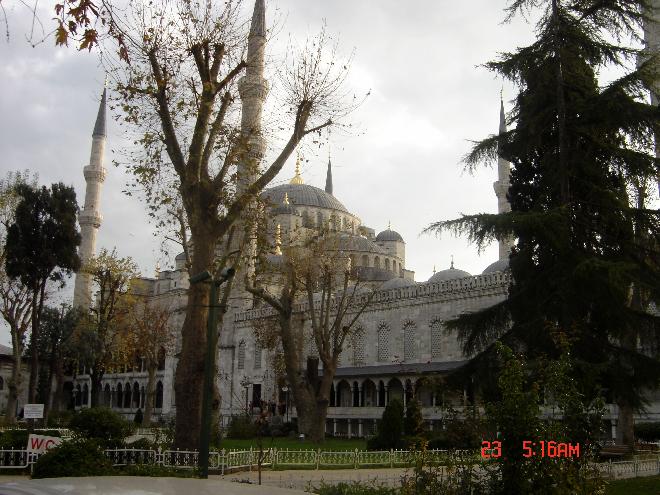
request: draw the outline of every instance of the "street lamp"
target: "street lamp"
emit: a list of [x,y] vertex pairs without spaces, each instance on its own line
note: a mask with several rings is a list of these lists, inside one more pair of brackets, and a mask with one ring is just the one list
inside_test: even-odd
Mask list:
[[220,273],[219,279],[215,280],[210,272],[206,271],[190,277],[190,285],[205,282],[210,284],[209,312],[207,323],[207,347],[205,359],[202,410],[202,417],[198,463],[201,478],[208,478],[208,467],[211,413],[210,407],[213,388],[213,378],[215,374],[215,351],[217,344],[217,327],[216,311],[218,307],[218,290],[219,286],[231,279],[236,271],[232,268],[224,268]]

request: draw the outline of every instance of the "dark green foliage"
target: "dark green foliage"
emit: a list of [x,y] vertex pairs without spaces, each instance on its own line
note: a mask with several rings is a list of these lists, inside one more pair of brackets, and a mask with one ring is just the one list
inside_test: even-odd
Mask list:
[[256,437],[257,433],[257,427],[251,417],[247,415],[240,415],[232,418],[227,435],[228,438],[235,439],[250,439]]
[[80,477],[89,476],[104,476],[113,474],[112,463],[105,455],[100,445],[96,441],[80,439],[66,442],[42,455],[35,464],[32,478]]
[[399,495],[399,490],[395,488],[391,488],[374,486],[374,483],[357,482],[349,483],[342,482],[336,485],[328,485],[324,483],[319,487],[315,488],[313,493],[320,495]]
[[[465,234],[480,247],[493,240],[513,237],[518,241],[509,258],[512,280],[507,300],[486,310],[464,315],[447,325],[449,330],[458,330],[466,354],[476,355],[470,366],[476,382],[492,389],[492,380],[500,370],[492,364],[497,338],[515,350],[524,350],[532,373],[541,374],[543,358],[557,359],[563,353],[556,334],[564,333],[571,343],[573,377],[579,380],[579,391],[594,400],[604,387],[624,411],[642,406],[645,387],[655,387],[660,377],[660,358],[642,353],[638,341],[657,346],[660,318],[646,311],[651,302],[660,303],[660,212],[649,207],[648,196],[655,191],[658,170],[653,139],[660,115],[658,108],[643,102],[649,100],[642,83],[648,82],[650,63],[632,72],[620,63],[637,51],[607,42],[615,32],[625,40],[639,25],[645,1],[627,0],[563,2],[516,0],[510,2],[509,15],[535,7],[543,9],[535,42],[486,65],[520,88],[509,120],[516,128],[479,142],[466,158],[468,168],[501,155],[513,164],[508,195],[512,212],[495,215],[474,215],[431,225],[428,231],[448,230]],[[607,62],[629,72],[605,87],[600,87],[596,76]]]
[[141,409],[142,408],[138,408],[134,416],[134,418],[133,422],[137,425],[141,425],[143,421],[143,413]]
[[6,261],[6,271],[11,278],[19,278],[25,286],[36,289],[47,279],[61,281],[65,275],[80,268],[80,260],[77,254],[77,248],[81,239],[77,229],[77,214],[78,208],[74,189],[61,183],[52,185],[50,190],[45,187],[34,189],[26,185],[19,186],[18,192],[22,199],[16,208],[15,221],[8,229],[6,245],[7,256]]
[[153,442],[146,438],[140,438],[132,442],[125,444],[126,448],[141,450],[158,450],[158,446]]
[[635,424],[635,435],[637,439],[651,442],[660,440],[660,422],[649,422],[645,423],[639,423]]
[[405,416],[403,423],[403,435],[416,437],[422,436],[425,432],[425,427],[422,415],[420,402],[415,399],[411,399],[407,404]]
[[68,428],[71,420],[75,414],[74,411],[68,410],[62,410],[60,411],[53,411],[49,413],[48,422],[48,427],[53,427]]
[[[0,434],[0,448],[26,449],[28,442],[28,431],[24,429],[13,429],[11,430],[7,430]],[[56,430],[41,430],[33,433],[46,436],[60,437],[60,433]]]
[[73,417],[70,424],[70,428],[80,436],[86,439],[95,440],[105,448],[110,448],[122,446],[126,437],[130,435],[133,429],[133,424],[125,420],[117,413],[107,408],[92,408],[88,409],[83,409]]
[[116,475],[125,476],[161,477],[194,478],[198,477],[198,473],[196,469],[180,469],[170,468],[158,465],[134,464],[126,466],[120,467],[115,467],[112,474]]
[[389,402],[384,411],[382,418],[379,423],[377,435],[368,441],[367,446],[368,450],[385,450],[401,448],[404,446],[402,438],[404,413],[402,403],[395,399]]
[[476,410],[467,411],[465,416],[459,415],[454,409],[449,409],[443,419],[443,428],[429,433],[431,437],[428,444],[428,449],[476,449],[481,447],[482,440],[486,438],[493,438],[494,435],[489,436],[483,418],[479,417]]

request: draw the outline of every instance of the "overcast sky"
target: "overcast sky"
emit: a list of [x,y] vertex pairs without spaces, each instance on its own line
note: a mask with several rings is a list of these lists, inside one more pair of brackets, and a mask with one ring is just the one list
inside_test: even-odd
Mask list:
[[[521,20],[502,26],[504,1],[388,0],[267,0],[267,21],[278,18],[282,26],[271,48],[280,51],[290,36],[301,41],[321,28],[324,19],[345,53],[356,52],[348,85],[357,92],[371,91],[371,95],[352,117],[362,132],[331,140],[335,197],[377,232],[385,229],[389,221],[406,241],[407,267],[415,272],[416,281],[426,281],[434,268],[447,269],[453,254],[456,267],[477,275],[498,256],[495,244],[480,255],[464,240],[445,235],[441,238],[419,234],[431,221],[455,218],[462,213],[497,212],[492,184],[496,177],[495,168],[485,168],[472,175],[462,172],[461,158],[470,148],[469,140],[482,138],[497,131],[501,80],[479,66],[502,52],[528,43],[533,37],[532,27]],[[58,181],[74,185],[80,202],[84,197],[83,167],[88,163],[92,130],[105,74],[96,55],[69,48],[55,48],[51,39],[33,49],[25,40],[31,17],[25,8],[12,0],[5,2],[11,39],[0,41],[0,172],[28,169],[37,172],[43,185]],[[106,163],[109,172],[102,191],[101,210],[104,219],[96,248],[116,246],[121,255],[135,258],[144,275],[152,275],[157,259],[165,269],[174,262],[161,256],[158,240],[139,200],[121,194],[127,178],[121,169],[112,167],[112,150],[127,145],[116,122],[109,120]],[[315,156],[308,154],[303,176],[306,183],[323,187],[328,153],[324,150]],[[277,179],[278,184],[293,176],[293,159]],[[504,82],[505,106],[515,90]],[[47,26],[52,13],[44,11],[41,16]],[[245,0],[245,13],[248,17],[253,1]],[[0,342],[8,342],[8,336],[0,336]],[[41,1],[44,8],[54,2]]]

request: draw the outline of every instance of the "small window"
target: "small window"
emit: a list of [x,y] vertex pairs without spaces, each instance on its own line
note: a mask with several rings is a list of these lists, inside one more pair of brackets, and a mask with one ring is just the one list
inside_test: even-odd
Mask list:
[[245,342],[241,341],[239,345],[238,352],[238,369],[242,371],[245,367]]
[[261,369],[262,367],[262,347],[260,342],[256,339],[255,340],[254,369]]

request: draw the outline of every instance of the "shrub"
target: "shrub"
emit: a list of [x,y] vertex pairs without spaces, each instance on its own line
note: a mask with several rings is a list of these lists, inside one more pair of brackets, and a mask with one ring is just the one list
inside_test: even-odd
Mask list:
[[634,428],[635,432],[635,437],[640,440],[649,441],[655,441],[660,440],[660,422],[648,422],[646,423],[641,423],[635,424]]
[[140,438],[129,443],[126,443],[126,448],[129,448],[141,450],[157,450],[158,446],[153,442],[146,438]]
[[388,404],[385,409],[381,420],[378,426],[378,434],[367,442],[367,448],[371,450],[386,450],[403,447],[402,436],[403,414],[403,406],[400,401],[394,399]]
[[124,466],[119,468],[115,468],[115,474],[125,476],[163,477],[194,478],[198,476],[196,469],[178,469],[166,467],[158,465],[134,464],[132,465]]
[[422,436],[425,431],[420,402],[416,400],[410,400],[407,405],[405,416],[403,423],[403,431],[406,436]]
[[89,476],[101,476],[113,474],[111,461],[105,455],[97,441],[79,439],[63,443],[39,457],[34,466],[32,478],[78,477]]
[[249,415],[240,415],[232,418],[227,435],[228,438],[235,439],[250,439],[255,437],[257,433],[257,427]]
[[324,483],[319,487],[315,488],[313,493],[320,495],[396,495],[399,493],[397,489],[380,486],[374,486],[374,483],[356,482],[350,483],[343,483],[343,482],[336,485],[328,485]]
[[60,411],[53,411],[49,412],[48,417],[48,427],[54,427],[66,428],[69,426],[70,422],[74,415],[74,411],[68,410],[64,410]]
[[92,408],[90,409],[84,409],[74,416],[71,421],[70,428],[83,438],[97,440],[104,448],[113,448],[122,446],[126,437],[130,435],[133,430],[133,425],[121,417],[118,413],[106,408]]

